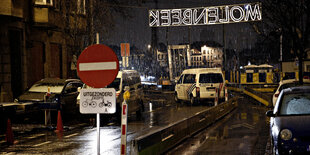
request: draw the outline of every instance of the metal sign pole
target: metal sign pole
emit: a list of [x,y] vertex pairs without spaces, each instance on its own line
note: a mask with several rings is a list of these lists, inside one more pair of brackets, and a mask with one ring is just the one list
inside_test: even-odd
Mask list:
[[95,114],[97,115],[97,154],[100,155],[100,113]]
[[[95,114],[97,115],[97,154],[100,155],[100,113]],[[96,33],[96,43],[99,44],[99,33]]]

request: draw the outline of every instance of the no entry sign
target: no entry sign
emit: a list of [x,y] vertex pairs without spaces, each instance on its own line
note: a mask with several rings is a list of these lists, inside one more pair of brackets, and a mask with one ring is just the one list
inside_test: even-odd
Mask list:
[[112,49],[107,46],[100,44],[96,44],[88,47],[82,52],[78,59],[77,64],[77,71],[80,78],[85,84],[94,88],[103,88],[113,82],[117,75],[119,70],[119,61],[116,54],[115,53]]

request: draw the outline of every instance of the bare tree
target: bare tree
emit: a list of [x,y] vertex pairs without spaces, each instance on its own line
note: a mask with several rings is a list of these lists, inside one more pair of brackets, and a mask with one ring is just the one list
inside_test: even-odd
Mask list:
[[255,30],[260,34],[266,38],[270,37],[271,32],[277,32],[283,34],[283,51],[290,53],[298,59],[299,69],[299,79],[300,83],[303,83],[303,61],[305,57],[306,59],[307,53],[307,49],[309,49],[310,25],[310,1],[306,0],[262,0],[263,14],[263,24],[258,24],[252,23]]

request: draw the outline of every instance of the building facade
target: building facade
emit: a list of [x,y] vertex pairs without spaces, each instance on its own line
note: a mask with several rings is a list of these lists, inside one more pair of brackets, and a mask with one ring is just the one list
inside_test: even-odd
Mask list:
[[214,47],[208,47],[205,45],[201,47],[202,58],[203,64],[207,67],[213,68],[214,67],[222,67],[223,65],[223,53],[222,48]]
[[77,77],[75,70],[71,70],[71,62],[76,54],[81,52],[84,47],[85,37],[87,34],[87,6],[90,0],[24,0],[20,1],[12,0],[2,0],[0,3],[0,34],[1,32],[0,41],[0,77],[1,101],[6,102],[11,101],[20,95],[24,90],[28,88],[35,82],[41,79],[49,77],[56,78],[66,78]]

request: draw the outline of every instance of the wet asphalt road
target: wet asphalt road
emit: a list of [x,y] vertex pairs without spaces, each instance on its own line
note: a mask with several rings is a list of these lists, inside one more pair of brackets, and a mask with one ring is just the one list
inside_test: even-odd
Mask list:
[[231,113],[218,122],[191,138],[187,140],[183,143],[174,149],[167,153],[170,154],[176,154],[197,155],[201,154],[216,155],[237,155],[244,154],[248,155],[257,154],[259,155],[268,154],[268,148],[266,148],[268,140],[269,134],[269,118],[265,116],[265,112],[269,109],[264,106],[258,104],[254,101],[246,97],[242,97],[238,103],[238,107]]
[[[69,125],[62,134],[56,133],[51,130],[42,129],[24,134],[15,138],[17,142],[16,144],[11,146],[1,145],[1,153],[4,154],[84,154],[96,154],[97,148],[97,134],[96,127],[85,124]],[[177,104],[173,101],[172,91],[167,93],[159,94],[152,94],[146,95],[145,106],[145,111],[142,115],[142,118],[137,118],[136,115],[130,115],[128,118],[127,147],[127,153],[130,153],[130,143],[132,139],[138,136],[152,131],[176,121],[186,118],[209,107],[207,106],[187,106],[185,103]],[[120,154],[120,132],[121,134],[120,124],[115,121],[112,121],[100,128],[100,154]],[[14,129],[28,127],[24,127],[28,125],[13,125]],[[4,144],[3,139],[1,144]]]
[[[243,98],[235,111],[224,118],[218,123],[216,123],[202,132],[190,138],[173,150],[167,154],[264,154],[266,147],[266,142],[268,138],[268,131],[267,120],[264,114],[267,109],[262,106],[258,106],[255,101],[250,100]],[[15,138],[17,144],[9,146],[3,145],[3,139],[1,145],[1,154],[87,154],[96,154],[97,148],[97,135],[96,128],[87,124],[76,124],[78,125],[68,127],[62,134],[56,133],[51,130],[42,130],[34,131]],[[173,122],[190,116],[204,109],[209,108],[208,106],[186,106],[186,104],[176,104],[173,100],[173,95],[169,93],[157,94],[146,95],[145,110],[141,119],[136,118],[135,115],[129,115],[128,122],[127,153],[130,153],[130,143],[132,139],[140,135],[144,134]],[[120,154],[120,135],[121,131],[119,123],[113,121],[108,124],[100,128],[100,154]],[[150,103],[152,103],[152,109],[150,109]]]

